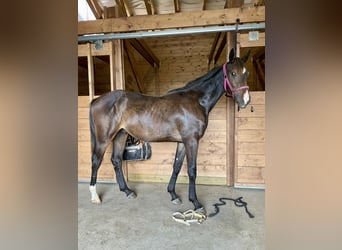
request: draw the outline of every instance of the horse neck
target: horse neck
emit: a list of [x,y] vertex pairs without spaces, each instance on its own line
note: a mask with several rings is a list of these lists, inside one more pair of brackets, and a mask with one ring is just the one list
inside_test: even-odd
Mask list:
[[216,104],[224,92],[224,88],[223,85],[224,81],[223,72],[219,71],[216,75],[209,80],[206,81],[205,85],[206,85],[203,89],[203,94],[201,98],[200,99],[200,104],[204,107],[208,114],[211,110]]

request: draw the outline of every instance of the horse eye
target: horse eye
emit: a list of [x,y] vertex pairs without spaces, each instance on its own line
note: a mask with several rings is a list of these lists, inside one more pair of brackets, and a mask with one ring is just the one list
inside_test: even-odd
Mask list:
[[232,76],[236,76],[236,72],[232,72],[232,74],[231,72]]

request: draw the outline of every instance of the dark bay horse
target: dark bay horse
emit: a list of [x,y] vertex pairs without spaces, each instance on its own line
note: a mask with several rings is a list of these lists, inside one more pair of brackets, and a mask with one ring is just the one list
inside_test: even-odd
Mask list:
[[172,202],[177,204],[181,202],[175,191],[176,180],[179,173],[185,156],[187,160],[189,183],[189,200],[194,204],[195,210],[205,211],[203,207],[197,198],[195,184],[197,168],[196,164],[199,141],[203,136],[208,124],[208,114],[224,93],[233,97],[239,108],[245,108],[250,101],[250,97],[247,84],[248,71],[244,66],[249,57],[249,53],[242,58],[235,57],[235,53],[232,48],[229,55],[229,61],[222,66],[213,69],[203,76],[189,83],[183,87],[169,91],[166,95],[158,97],[144,95],[137,93],[120,90],[113,91],[105,94],[92,101],[90,107],[90,118],[92,161],[92,170],[90,186],[91,198],[92,203],[102,203],[96,191],[96,185],[97,173],[108,144],[113,140],[113,148],[111,160],[114,167],[118,184],[121,191],[125,192],[128,198],[135,198],[136,194],[127,186],[122,169],[123,152],[128,134],[143,141],[152,142],[177,142],[177,147],[172,175],[167,189],[171,196]]

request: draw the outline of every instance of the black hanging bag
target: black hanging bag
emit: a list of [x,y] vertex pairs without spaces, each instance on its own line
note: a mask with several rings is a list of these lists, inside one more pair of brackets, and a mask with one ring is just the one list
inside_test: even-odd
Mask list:
[[146,160],[150,159],[152,153],[152,149],[150,144],[148,142],[144,142],[140,140],[137,140],[131,136],[128,136],[128,138],[126,142],[126,145],[123,156],[123,160],[132,161],[139,161]]

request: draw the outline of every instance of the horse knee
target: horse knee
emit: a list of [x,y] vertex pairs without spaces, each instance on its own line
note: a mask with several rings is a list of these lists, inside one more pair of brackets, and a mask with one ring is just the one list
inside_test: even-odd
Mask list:
[[112,165],[113,163],[114,168],[120,168],[122,164],[122,159],[114,157],[111,158]]
[[188,171],[188,175],[190,179],[196,179],[197,173],[196,168],[189,168]]
[[95,168],[99,166],[100,165],[100,161],[99,157],[95,154],[93,154],[92,157],[92,168]]

